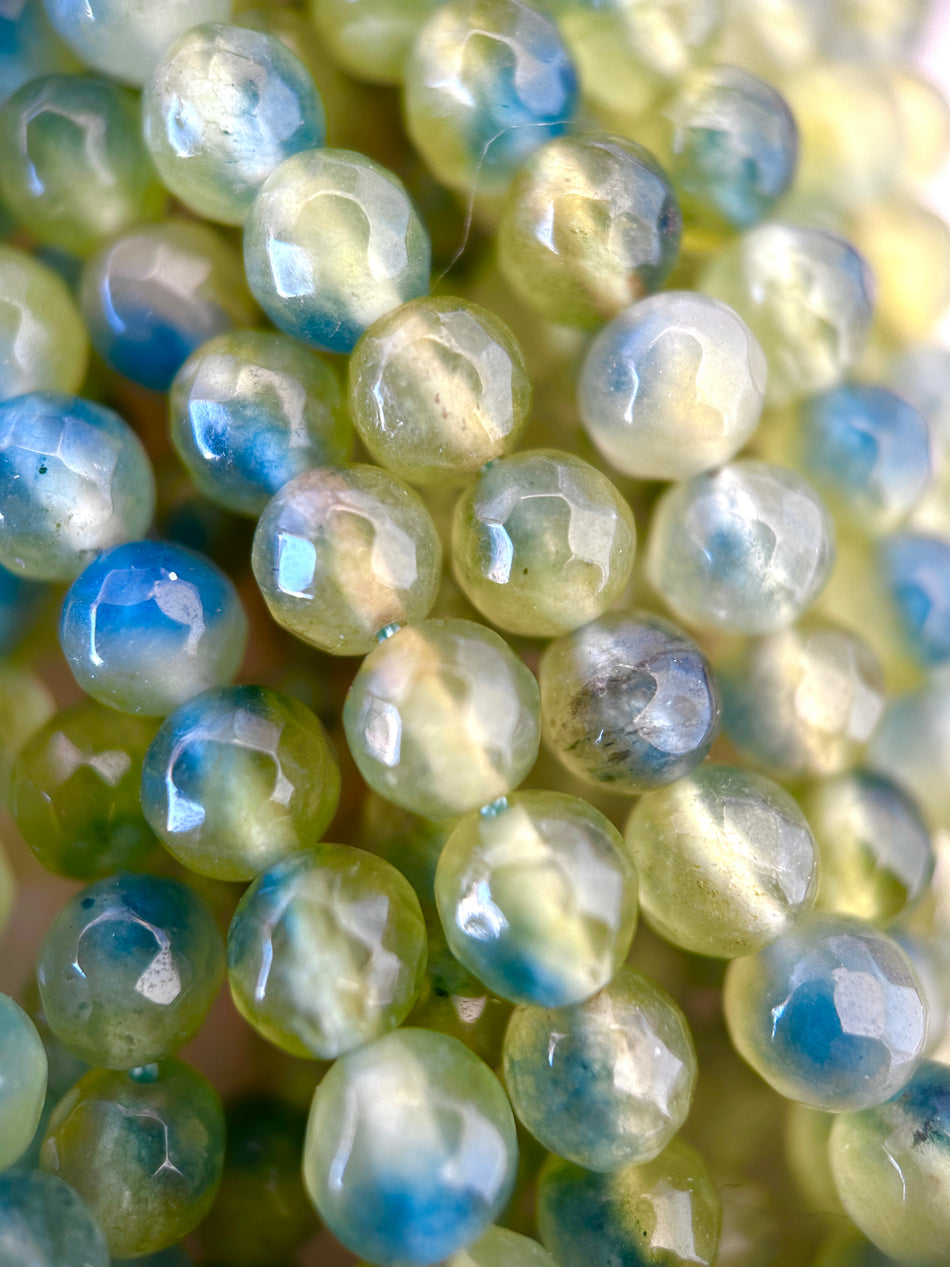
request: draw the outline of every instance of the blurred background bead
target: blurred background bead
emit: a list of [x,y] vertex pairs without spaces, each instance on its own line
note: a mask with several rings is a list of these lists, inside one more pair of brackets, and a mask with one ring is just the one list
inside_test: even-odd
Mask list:
[[67,1267],[110,1267],[110,1257],[104,1237],[86,1205],[74,1189],[61,1179],[38,1170],[15,1170],[0,1175],[0,1256],[6,1267]]
[[882,573],[888,599],[896,613],[906,653],[923,668],[950,662],[950,540],[903,532],[882,541],[879,567]]
[[[0,994],[0,1172],[14,1165],[29,1147],[41,1115],[47,1088],[47,1057],[40,1038],[32,1021],[15,1000],[4,994]],[[0,1252],[3,1246],[2,1215],[0,1213]],[[0,1211],[4,1204],[0,1195]]]
[[795,1102],[788,1102],[785,1119],[785,1159],[791,1175],[806,1203],[808,1209],[829,1214],[844,1214],[835,1186],[828,1151],[829,1136],[836,1115]]
[[46,74],[76,72],[81,68],[73,53],[61,40],[50,25],[42,0],[15,0],[14,4],[6,4],[0,14],[0,104],[25,83]]
[[446,1267],[556,1267],[554,1259],[535,1241],[528,1237],[499,1226],[493,1226],[475,1241],[446,1260]]
[[[434,879],[437,862],[445,841],[454,824],[454,819],[433,821],[394,805],[372,790],[367,789],[362,799],[356,844],[376,854],[397,868],[411,883],[424,910],[434,910]],[[428,1027],[420,1022],[420,1028]]]
[[46,390],[70,393],[77,391],[85,375],[88,352],[88,338],[84,324],[72,296],[60,277],[40,261],[13,247],[0,245],[0,401],[31,392]]
[[913,65],[889,65],[882,68],[893,96],[901,128],[903,147],[900,157],[900,174],[902,186],[912,189],[922,184],[935,175],[945,161],[950,150],[950,105],[940,87]]
[[438,9],[443,0],[309,0],[310,14],[319,34],[337,64],[349,74],[374,83],[394,84],[402,81],[406,62],[419,31],[430,15]]
[[950,675],[945,670],[941,675],[934,674],[922,687],[894,696],[886,705],[883,717],[869,744],[867,758],[869,766],[889,775],[913,794],[919,802],[932,826],[950,828]]

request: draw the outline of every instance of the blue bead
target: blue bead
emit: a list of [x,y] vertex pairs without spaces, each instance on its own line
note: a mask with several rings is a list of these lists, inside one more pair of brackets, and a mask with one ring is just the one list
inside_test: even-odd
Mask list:
[[950,543],[942,539],[909,533],[900,533],[884,542],[881,549],[881,562],[888,591],[896,608],[906,642],[913,658],[923,666],[940,665],[950,660]]
[[109,1267],[109,1255],[104,1237],[84,1202],[73,1188],[57,1176],[37,1170],[29,1171],[18,1170],[0,1175],[0,1261],[6,1267]]

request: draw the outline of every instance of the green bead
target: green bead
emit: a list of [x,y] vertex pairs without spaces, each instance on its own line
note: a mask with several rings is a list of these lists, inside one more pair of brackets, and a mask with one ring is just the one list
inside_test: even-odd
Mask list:
[[88,339],[85,326],[70,292],[60,277],[40,261],[13,247],[0,244],[0,399],[7,399],[34,391],[47,390],[75,393],[84,379],[88,354]]
[[445,1260],[445,1267],[556,1267],[556,1262],[544,1248],[532,1239],[503,1227],[492,1226],[474,1242]]
[[399,83],[403,76],[406,61],[419,29],[443,0],[309,0],[310,13],[320,35],[336,63],[350,75],[376,83]]
[[432,910],[434,906],[434,877],[441,850],[454,824],[454,820],[433,821],[396,806],[368,788],[362,800],[359,833],[357,843],[363,848],[378,855],[395,867],[407,878],[414,889],[424,910]]
[[26,743],[52,715],[55,707],[53,697],[45,683],[37,676],[20,665],[0,662],[0,805],[6,804],[9,798],[13,765],[18,754]]
[[[31,1019],[11,997],[0,993],[0,1172],[16,1163],[29,1146],[41,1117],[47,1089],[47,1056],[41,1039]],[[0,1261],[4,1261],[2,1254],[2,1234],[0,1234]]]

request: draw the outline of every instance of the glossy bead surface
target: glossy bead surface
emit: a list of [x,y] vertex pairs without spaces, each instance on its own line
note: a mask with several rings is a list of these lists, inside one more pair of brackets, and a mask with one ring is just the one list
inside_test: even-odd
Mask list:
[[388,311],[428,291],[431,247],[426,229],[398,177],[364,156],[347,150],[315,149],[288,158],[265,181],[251,207],[245,227],[244,256],[248,282],[257,301],[278,328],[304,342],[329,351],[350,352],[365,329]]
[[247,621],[231,581],[210,560],[178,545],[140,540],[105,551],[83,572],[66,593],[60,627],[60,644],[78,683],[93,697],[119,710],[161,716],[204,689],[227,682],[234,675],[243,654],[247,631]]
[[92,401],[55,392],[35,392],[0,403],[0,496],[4,505],[0,519],[0,563],[15,573],[41,580],[72,580],[103,550],[127,540],[143,536],[151,524],[155,501],[155,483],[149,458],[140,440],[117,413]]
[[[35,1026],[25,1011],[8,995],[0,994],[0,1172],[15,1164],[29,1146],[40,1118],[47,1090],[47,1059],[45,1050]],[[3,1245],[2,1218],[0,1213],[0,1251]]]
[[924,668],[950,662],[950,540],[904,531],[886,539],[881,546],[881,564],[889,599],[897,615],[905,648],[911,659]]
[[637,922],[637,878],[619,833],[602,814],[578,798],[544,790],[517,793],[501,804],[467,814],[455,827],[442,850],[436,874],[435,893],[440,917],[451,952],[496,994],[512,1001],[558,1007],[579,1002],[607,984],[627,955]]
[[310,0],[309,6],[313,22],[336,63],[349,74],[376,83],[399,83],[403,77],[406,61],[420,29],[427,19],[441,4],[443,0]]
[[513,446],[526,421],[531,400],[531,386],[521,350],[509,328],[491,312],[465,300],[439,296],[417,299],[382,317],[364,333],[354,349],[349,368],[349,403],[355,427],[373,459],[411,484],[463,483],[489,461],[500,457]]
[[542,1246],[530,1238],[503,1227],[493,1226],[475,1241],[446,1260],[446,1267],[556,1267],[555,1261]]
[[73,393],[78,389],[85,375],[88,352],[88,337],[74,300],[61,278],[44,264],[24,252],[5,245],[0,245],[0,401],[31,392],[47,390]]
[[533,675],[497,634],[471,621],[429,620],[399,630],[369,653],[353,681],[344,706],[343,721],[349,747],[362,776],[372,788],[394,803],[431,819],[453,817],[488,804],[511,791],[527,775],[537,755],[539,740],[539,691]]
[[84,1075],[59,1103],[51,1119],[41,1153],[42,1169],[58,1174],[76,1189],[101,1227],[113,1257],[139,1256],[169,1247],[192,1230],[208,1212],[221,1177],[225,1143],[225,1122],[220,1100],[206,1077],[182,1062],[174,1059],[126,1073],[95,1069]]
[[314,1096],[304,1153],[304,1182],[326,1226],[348,1248],[385,1267],[396,1264],[428,1264],[449,1256],[483,1233],[504,1208],[511,1191],[518,1161],[514,1121],[503,1089],[489,1068],[455,1039],[423,1030],[404,1028],[339,1059],[324,1077]]
[[723,997],[726,1022],[735,1047],[752,1068],[782,1095],[817,1108],[838,1112],[878,1105],[899,1091],[917,1067],[927,1034],[926,1008],[908,957],[897,943],[865,922],[846,917],[816,914],[803,921],[798,928],[758,953],[732,962],[727,970]]
[[83,1201],[74,1189],[56,1176],[37,1170],[16,1170],[0,1175],[0,1260],[8,1267],[110,1267],[109,1252],[103,1235]]
[[646,569],[650,580],[679,619],[697,626],[750,634],[771,632],[793,622],[805,610],[825,585],[834,559],[833,523],[821,499],[803,479],[785,468],[746,459],[669,488],[655,507],[647,547]]
[[703,760],[718,732],[720,702],[710,665],[698,646],[671,623],[648,613],[608,613],[574,633],[552,642],[542,657],[539,674],[545,742],[572,772],[586,781],[623,794],[636,794],[683,777]]
[[741,449],[757,427],[766,387],[767,367],[762,347],[738,314],[721,302],[690,292],[672,290],[634,304],[599,332],[586,354],[578,383],[578,403],[584,426],[599,451],[618,470],[638,478],[684,479],[727,461]]

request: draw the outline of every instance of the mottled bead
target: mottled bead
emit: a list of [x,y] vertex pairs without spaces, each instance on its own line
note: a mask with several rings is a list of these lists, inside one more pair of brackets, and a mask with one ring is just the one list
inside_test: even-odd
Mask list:
[[285,335],[255,330],[240,330],[216,336],[191,355],[176,375],[168,395],[172,442],[200,492],[228,510],[258,518],[271,496],[294,477],[315,467],[346,462],[351,456],[354,438],[338,377],[328,365]]
[[586,781],[623,794],[635,794],[680,779],[704,759],[719,729],[720,699],[709,664],[698,646],[675,626],[651,613],[608,613],[574,633],[552,642],[542,657],[539,672],[545,742],[570,771]]
[[861,356],[872,318],[872,280],[867,264],[850,243],[825,229],[797,227],[781,223],[770,223],[753,229],[718,253],[702,273],[700,288],[733,307],[751,328],[769,360],[768,398],[777,405],[836,386]]
[[94,1068],[63,1097],[53,1114],[41,1152],[42,1169],[58,1174],[75,1188],[102,1229],[113,1257],[141,1256],[168,1247],[190,1232],[209,1211],[222,1173],[225,1142],[225,1119],[218,1095],[204,1076],[179,1060],[173,1059],[125,1073]]
[[676,1139],[657,1158],[639,1165],[631,1165],[607,1174],[591,1172],[560,1158],[549,1158],[541,1172],[538,1195],[538,1225],[542,1241],[561,1263],[586,1264],[590,1267],[613,1267],[620,1263],[634,1267],[711,1267],[716,1258],[722,1216],[719,1197],[698,1152]]
[[451,0],[439,7],[419,33],[405,68],[404,113],[410,139],[438,180],[458,192],[497,195],[504,192],[515,172],[545,141],[564,132],[573,118],[578,84],[574,68],[554,21],[519,0]]
[[482,1234],[504,1209],[513,1186],[518,1157],[514,1122],[504,1090],[489,1068],[454,1038],[424,1030],[403,1028],[339,1059],[319,1084],[311,1110],[303,1161],[305,1184],[326,1227],[349,1249],[384,1267],[433,1263],[454,1253]]
[[70,587],[64,602],[60,627],[60,644],[75,677],[87,694],[121,711],[162,716],[204,689],[225,683],[234,676],[243,654],[247,632],[247,620],[232,582],[208,559],[181,546],[155,541],[140,541],[118,546],[101,554]]
[[265,1038],[294,1055],[332,1059],[386,1033],[404,1021],[421,989],[426,961],[425,927],[419,903],[408,881],[384,860],[345,845],[321,844],[283,859],[257,878],[239,903],[228,933],[228,969],[232,996],[240,1013]]
[[372,650],[378,631],[395,622],[416,622],[426,617],[436,598],[441,574],[441,541],[431,517],[420,497],[386,472],[367,464],[314,469],[291,480],[267,503],[255,531],[252,558],[253,572],[273,618],[297,637],[334,655],[360,655]]
[[666,174],[648,151],[626,138],[605,133],[578,133],[548,141],[521,168],[508,191],[498,232],[499,266],[517,296],[548,321],[589,327],[616,316],[626,307],[659,289],[676,263],[682,225],[680,210]]
[[93,345],[108,365],[136,383],[158,391],[166,391],[187,357],[210,338],[235,326],[252,325],[256,311],[246,289],[239,258],[234,249],[207,226],[191,222],[170,220],[121,234],[90,259],[84,271],[81,292],[82,309]]
[[400,83],[403,77],[406,61],[420,29],[443,0],[309,0],[310,13],[318,31],[335,62],[351,76],[377,83]]
[[362,776],[373,789],[402,807],[431,819],[457,816],[503,797],[523,780],[536,759],[539,742],[539,690],[533,675],[497,634],[471,621],[452,619],[427,621],[400,629],[369,654],[355,676],[344,705],[343,719],[348,745]]
[[133,95],[107,80],[89,76],[52,75],[29,81],[0,108],[0,193],[15,216],[37,241],[73,254],[87,255],[106,240],[140,222],[157,218],[167,202],[142,141],[139,104]]
[[110,1257],[104,1237],[83,1200],[71,1186],[54,1175],[37,1170],[16,1170],[0,1175],[0,1259],[6,1267],[110,1267]]
[[465,300],[439,296],[414,300],[383,316],[362,335],[353,352],[349,369],[349,404],[355,426],[372,459],[411,484],[464,483],[485,464],[512,449],[526,421],[531,401],[531,385],[522,353],[510,329],[495,314]]
[[837,1112],[874,1106],[893,1096],[916,1070],[928,1032],[926,1007],[908,957],[897,943],[862,920],[818,913],[802,921],[797,928],[758,953],[733,961],[726,972],[723,1000],[726,1022],[736,1050],[781,1095],[817,1108]]
[[657,295],[633,305],[599,332],[585,355],[578,383],[578,404],[584,426],[597,448],[616,469],[638,478],[685,479],[729,460],[744,446],[758,425],[766,388],[767,366],[762,348],[743,320],[725,304],[691,292],[672,291]]
[[0,401],[31,392],[48,390],[72,393],[78,389],[85,375],[88,347],[86,330],[70,292],[60,277],[40,261],[13,247],[0,244]]
[[440,857],[435,880],[436,901],[448,944],[454,955],[496,994],[512,1001],[559,1007],[579,1002],[604,987],[625,960],[637,923],[637,877],[618,831],[603,815],[580,799],[549,791],[526,791],[462,818],[447,840]]
[[474,1242],[446,1259],[445,1267],[556,1267],[556,1262],[537,1242],[528,1237],[499,1226],[492,1226]]
[[248,214],[244,235],[244,257],[248,283],[257,301],[277,327],[304,342],[329,351],[350,352],[363,331],[385,313],[428,291],[431,249],[427,231],[399,178],[367,157],[344,149],[314,149],[287,158],[263,183]]
[[834,558],[833,523],[821,499],[801,477],[783,467],[746,459],[673,486],[661,497],[653,512],[645,566],[650,580],[679,620],[698,626],[748,634],[772,632],[796,620],[826,584]]
[[880,564],[888,598],[896,613],[906,652],[912,660],[925,668],[950,662],[950,540],[905,532],[886,538],[881,547]]
[[145,535],[153,518],[156,488],[151,465],[141,441],[119,415],[104,406],[76,396],[47,391],[35,392],[0,402],[0,562],[11,571],[40,580],[72,580],[106,548]]
[[[16,1163],[29,1146],[40,1118],[47,1090],[47,1056],[41,1040],[31,1019],[10,996],[0,993],[0,1172]],[[0,1213],[0,1261],[7,1262],[2,1256],[3,1239],[2,1217]]]

